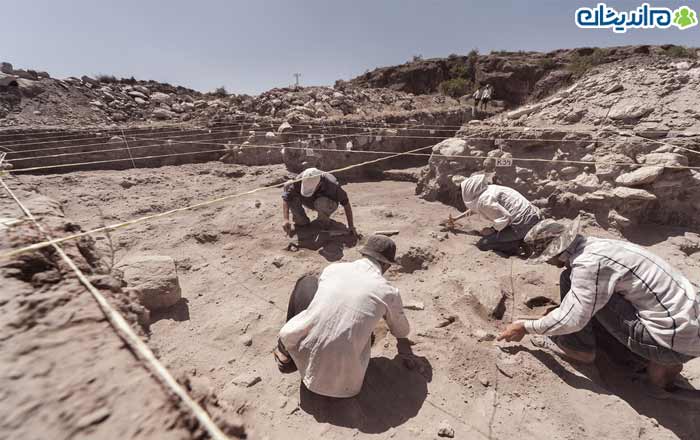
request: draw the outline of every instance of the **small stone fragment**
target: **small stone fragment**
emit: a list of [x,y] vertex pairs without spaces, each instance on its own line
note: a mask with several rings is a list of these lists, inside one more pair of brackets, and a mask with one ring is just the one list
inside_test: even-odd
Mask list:
[[476,338],[478,342],[485,342],[492,341],[496,339],[496,335],[490,332],[485,331],[481,329],[477,329],[472,332],[472,335]]
[[456,321],[456,316],[452,315],[448,316],[442,316],[440,320],[436,326],[436,328],[443,328],[448,326]]
[[251,373],[249,374],[243,374],[236,377],[232,380],[232,383],[239,386],[243,386],[248,388],[253,386],[262,381],[261,377]]
[[454,438],[455,434],[453,427],[451,426],[447,420],[443,420],[440,424],[439,428],[438,429],[438,437]]
[[76,424],[76,429],[84,429],[92,425],[98,424],[102,422],[107,419],[111,415],[110,411],[106,408],[101,408],[88,414],[79,419]]
[[412,301],[405,304],[403,305],[404,309],[411,310],[421,311],[425,309],[425,307],[424,303],[417,301]]
[[244,335],[240,337],[239,340],[241,343],[243,345],[247,347],[252,346],[253,341],[251,337],[247,335]]

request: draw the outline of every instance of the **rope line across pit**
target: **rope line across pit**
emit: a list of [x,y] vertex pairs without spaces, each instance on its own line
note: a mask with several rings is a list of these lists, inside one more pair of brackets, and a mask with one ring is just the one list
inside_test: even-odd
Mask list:
[[[56,242],[50,244],[76,275],[80,281],[90,293],[118,335],[142,361],[144,361],[150,372],[156,377],[163,387],[173,395],[178,397],[183,404],[195,417],[205,431],[210,435],[213,440],[228,440],[228,438],[213,421],[202,407],[194,400],[190,396],[156,357],[150,349],[139,337],[124,318],[94,286],[72,260]],[[52,237],[0,177],[0,184],[41,233],[52,242]]]

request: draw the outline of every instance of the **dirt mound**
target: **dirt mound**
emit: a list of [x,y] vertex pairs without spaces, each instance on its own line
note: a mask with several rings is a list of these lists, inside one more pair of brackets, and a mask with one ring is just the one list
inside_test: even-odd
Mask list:
[[397,258],[397,260],[401,266],[400,271],[406,273],[412,273],[421,270],[427,270],[431,264],[437,259],[432,250],[421,247],[411,246],[408,250]]
[[494,99],[506,102],[508,106],[520,105],[530,100],[542,99],[570,82],[587,69],[599,65],[634,58],[636,64],[645,63],[654,60],[671,50],[673,46],[626,46],[601,49],[585,48],[559,50],[547,53],[494,51],[486,55],[480,55],[475,50],[466,56],[451,55],[446,58],[423,59],[419,57],[402,65],[377,68],[349,81],[351,85],[370,88],[385,88],[417,94],[438,93],[441,84],[458,79],[466,81],[469,86],[490,84],[495,87]]

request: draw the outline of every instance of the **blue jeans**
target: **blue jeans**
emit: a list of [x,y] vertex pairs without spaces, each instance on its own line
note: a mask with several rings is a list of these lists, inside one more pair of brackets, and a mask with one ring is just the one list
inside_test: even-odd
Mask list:
[[[664,365],[677,365],[690,361],[692,357],[659,345],[652,337],[637,315],[637,309],[621,295],[615,293],[604,307],[593,316],[603,328],[618,341],[624,345],[635,354],[649,361]],[[593,328],[593,322],[589,321],[585,327],[578,332],[566,335],[551,337],[556,343],[569,349],[581,352],[596,352],[596,339]],[[560,292],[562,300],[571,288],[571,269],[567,269],[560,275]]]

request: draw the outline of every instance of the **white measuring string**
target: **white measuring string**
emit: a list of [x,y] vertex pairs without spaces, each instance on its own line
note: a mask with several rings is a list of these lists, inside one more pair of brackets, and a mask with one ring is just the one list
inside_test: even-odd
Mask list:
[[[194,141],[188,142],[199,145],[212,145],[226,147],[223,148],[200,151],[154,155],[134,157],[135,161],[148,159],[201,154],[219,152],[228,152],[230,147],[239,147],[244,148],[247,146],[234,144]],[[111,159],[62,164],[40,166],[12,169],[13,173],[70,167],[97,164],[128,161],[132,159],[126,158],[121,159]],[[293,141],[271,144],[261,145],[260,148],[267,148],[271,149],[280,146],[297,143],[298,141]],[[45,156],[42,158],[70,156],[86,154],[84,153],[68,153],[50,156]],[[162,147],[163,144],[135,147],[131,147],[132,150],[147,148]],[[110,151],[121,151],[126,149],[124,148],[109,150],[100,150],[99,153]],[[326,136],[324,140],[331,140],[335,138],[331,136]],[[336,137],[348,137],[353,135],[336,135]],[[27,158],[22,160],[38,159],[36,158]],[[312,138],[309,140],[320,140]]]
[[[256,188],[248,191],[228,195],[181,207],[150,215],[137,218],[122,222],[104,226],[87,231],[74,234],[23,247],[4,254],[0,254],[0,260],[24,253],[36,250],[99,232],[115,230],[154,219],[168,216],[177,213],[187,211],[259,192],[281,187],[290,182],[300,182],[305,178],[297,178],[290,181],[268,186]],[[325,172],[329,173],[337,173],[364,166],[412,153],[431,148],[433,146],[427,146],[400,153],[395,153],[389,156],[366,161],[361,163],[350,165]]]
[[[31,131],[28,133],[25,131],[19,131],[12,133],[0,132],[0,137],[16,137],[21,136],[23,139],[18,140],[32,140],[31,135],[39,135],[35,140],[45,140],[56,139],[79,136],[87,137],[99,135],[102,136],[107,136],[119,133],[121,128],[112,128],[101,126],[93,126],[95,127],[83,128],[57,127],[49,131],[39,132]],[[176,128],[180,131],[186,127],[198,128],[194,121],[186,121],[177,123],[135,126],[124,130],[131,135],[133,132],[150,131]],[[225,122],[229,124],[239,123],[235,117]],[[32,130],[28,127],[23,130]],[[238,121],[243,121],[243,119],[238,119]],[[3,142],[13,142],[11,140]],[[54,134],[58,136],[49,136]]]
[[[58,243],[98,232],[113,230],[152,219],[162,217],[176,213],[247,195],[272,188],[278,188],[286,183],[258,188],[250,191],[221,197],[187,206],[111,225],[98,228],[92,230],[71,235],[51,241],[32,245],[0,255],[0,259],[45,247],[53,243]],[[401,156],[430,156],[430,153],[419,154],[419,151],[434,147],[431,145],[404,152],[388,152],[366,151],[333,149],[328,151],[363,154],[386,154],[390,156],[367,161],[328,171],[330,173],[340,172]],[[639,166],[641,164],[620,162],[594,162],[558,159],[520,158],[512,157],[513,161],[569,164],[596,165],[604,164],[622,166]],[[449,160],[454,158],[476,160],[483,160],[489,158],[488,156],[474,156],[457,155],[453,156],[435,156],[443,160]],[[700,170],[700,167],[676,166],[668,166],[658,165],[668,169],[691,170]],[[245,146],[245,148],[267,148],[264,146]],[[313,149],[317,151],[324,151],[324,149]],[[300,181],[304,179],[297,179],[292,182]],[[212,150],[214,152],[228,150]]]
[[[208,128],[199,128],[193,127],[186,129],[182,128],[177,130],[169,131],[157,131],[151,130],[140,133],[128,133],[128,136],[139,136],[151,132],[155,135],[171,135],[190,131],[195,133],[183,134],[180,136],[197,135],[202,135],[211,134],[224,131]],[[64,143],[90,140],[90,137],[80,137],[82,138],[71,139],[53,140],[12,144],[4,144],[8,147],[24,147],[38,145]],[[79,145],[82,146],[102,145],[109,142],[108,136],[114,136],[119,133],[111,133],[111,134],[95,136],[97,138],[105,138],[100,142],[91,143]],[[241,130],[255,128],[260,125],[252,123],[250,124],[232,124],[230,128],[238,127]],[[23,149],[18,152],[39,151],[44,149],[59,148],[61,147],[45,147],[31,150]],[[269,129],[273,129],[273,125],[269,125]],[[203,133],[197,133],[198,132],[205,132]]]
[[[177,143],[189,143],[197,145],[212,145],[226,147],[221,149],[195,152],[176,153],[135,157],[134,160],[139,160],[208,153],[220,151],[225,152],[230,147],[237,147],[242,149],[255,148],[269,149],[298,143],[305,140],[301,139],[287,142],[262,145],[250,145],[196,141],[181,141]],[[594,161],[581,161],[561,159],[517,158],[513,161],[532,162],[545,162],[590,165],[603,164],[621,166],[643,166],[643,164],[620,162]],[[40,166],[16,169],[12,172],[22,172],[78,166],[124,161],[130,159],[110,159],[104,160]],[[396,152],[355,150],[303,147],[284,147],[292,149],[312,149],[316,151],[375,154],[392,154]],[[363,136],[367,134],[347,134],[331,135],[314,133],[321,137],[309,139],[313,141],[325,141],[340,138],[349,138]],[[22,159],[21,160],[89,154],[94,152],[71,153]],[[465,159],[485,159],[489,156],[473,156],[455,155],[446,157]],[[700,167],[680,166],[670,166],[658,165],[667,168],[696,170]],[[135,149],[162,147],[163,143],[149,146],[131,147]],[[94,153],[125,150],[123,148],[108,150],[100,150]],[[405,155],[422,156],[430,156],[430,154],[410,154]],[[468,139],[490,140],[495,138],[470,138]],[[589,142],[587,140],[578,142]]]
[[[206,432],[215,440],[228,440],[228,436],[223,433],[199,404],[190,397],[183,387],[179,384],[165,367],[155,356],[148,346],[142,341],[123,317],[94,286],[72,260],[57,243],[50,243],[56,252],[76,275],[80,281],[90,293],[118,335],[142,361],[144,361],[148,369],[171,394],[177,396],[184,405],[196,418]],[[8,186],[1,177],[0,183],[23,212],[34,224],[39,231],[49,240],[53,240],[51,236]]]
[[[501,141],[516,143],[528,142],[539,143],[581,143],[615,144],[620,140],[608,139],[547,139],[525,138],[493,137],[480,137],[465,135],[467,136],[450,136],[453,138],[476,141],[486,140]],[[283,133],[287,135],[314,136],[354,137],[359,136],[372,136],[386,138],[427,139],[444,140],[448,138],[443,136],[387,134],[369,132],[341,134],[333,133],[291,131]],[[152,141],[160,143],[137,147],[131,149],[156,147],[165,145],[170,142],[178,144],[188,144],[229,145],[231,140],[249,138],[251,134],[229,138],[225,138],[226,142],[196,140],[175,140],[181,137],[188,137],[200,135],[190,134],[181,136],[172,136],[166,139],[148,138],[137,138],[132,136],[132,141]],[[33,156],[9,159],[8,162],[29,160],[72,155],[90,154],[121,150],[125,147],[111,149],[101,149],[75,153],[40,156]],[[30,152],[84,148],[90,145],[80,145],[26,151]],[[699,152],[669,143],[662,144],[700,154]],[[347,127],[348,129],[352,128],[370,130],[366,127]],[[256,133],[254,137],[264,137],[263,133]],[[106,146],[110,143],[100,143],[95,146]],[[199,136],[208,136],[212,134],[202,134]],[[640,138],[648,141],[652,141],[645,138]],[[227,133],[223,131],[215,133]],[[653,142],[660,143],[658,140]],[[235,129],[234,133],[239,131]]]

